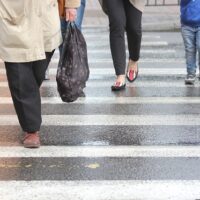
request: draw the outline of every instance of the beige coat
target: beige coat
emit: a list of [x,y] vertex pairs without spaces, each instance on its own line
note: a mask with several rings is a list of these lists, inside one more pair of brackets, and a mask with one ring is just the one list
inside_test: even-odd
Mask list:
[[76,8],[80,6],[80,0],[65,0],[65,7],[70,8]]
[[130,0],[131,4],[133,4],[133,6],[142,12],[144,11],[144,7],[145,7],[146,0]]
[[[142,12],[144,11],[144,7],[145,7],[146,0],[130,0],[130,3],[136,8]],[[100,3],[103,8],[104,12],[106,12],[106,8],[104,7],[103,6],[103,1],[105,0],[99,0]]]
[[40,60],[45,58],[45,52],[49,52],[56,48],[61,44],[62,40],[61,34],[57,0],[0,0],[0,58],[8,62],[28,62],[33,61]]

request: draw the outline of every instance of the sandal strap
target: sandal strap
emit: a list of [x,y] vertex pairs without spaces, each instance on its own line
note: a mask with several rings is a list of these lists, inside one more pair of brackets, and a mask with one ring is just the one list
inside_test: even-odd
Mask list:
[[113,86],[118,87],[120,87],[124,85],[126,83],[120,82],[115,82]]

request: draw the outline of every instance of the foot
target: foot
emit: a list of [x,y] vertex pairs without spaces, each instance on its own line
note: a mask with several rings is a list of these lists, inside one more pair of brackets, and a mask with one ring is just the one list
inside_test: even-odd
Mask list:
[[113,91],[117,91],[125,89],[126,86],[125,81],[125,75],[121,75],[117,76],[117,78],[114,84],[114,86],[113,84],[111,88],[112,90]]
[[185,84],[188,85],[194,85],[196,76],[192,74],[188,74],[185,79]]
[[130,60],[129,61],[127,72],[127,75],[126,76],[129,82],[133,82],[137,79],[138,75],[138,62],[137,62]]
[[39,148],[40,146],[40,140],[39,133],[37,132],[33,133],[25,133],[25,136],[23,140],[23,144],[25,148]]

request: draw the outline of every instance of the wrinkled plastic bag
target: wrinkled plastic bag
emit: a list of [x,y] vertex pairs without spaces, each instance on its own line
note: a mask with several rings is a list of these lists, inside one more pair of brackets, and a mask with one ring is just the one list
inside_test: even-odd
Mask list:
[[76,100],[80,97],[81,97],[85,96],[83,90],[86,86],[86,81],[88,80],[89,76],[89,70],[87,54],[87,46],[84,38],[82,34],[75,24],[71,23],[69,23],[64,40],[62,49],[58,66],[56,78],[57,84],[57,88],[61,98],[63,102],[72,102]]

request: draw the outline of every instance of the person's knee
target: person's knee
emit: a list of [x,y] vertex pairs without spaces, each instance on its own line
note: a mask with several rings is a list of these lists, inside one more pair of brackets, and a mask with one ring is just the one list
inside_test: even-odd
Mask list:
[[110,30],[111,34],[118,35],[124,35],[126,24],[125,26],[125,22],[120,21],[122,22],[116,20],[116,21],[111,22],[110,25]]
[[[196,47],[194,42],[194,44],[190,42],[186,43],[185,44],[185,49],[186,53],[190,54],[193,55],[191,54],[196,54]],[[197,49],[198,49],[198,48],[197,47]]]
[[140,24],[136,25],[138,24],[128,24],[127,27],[127,32],[128,30],[131,34],[132,35],[135,37],[141,37],[142,33],[142,28]]

